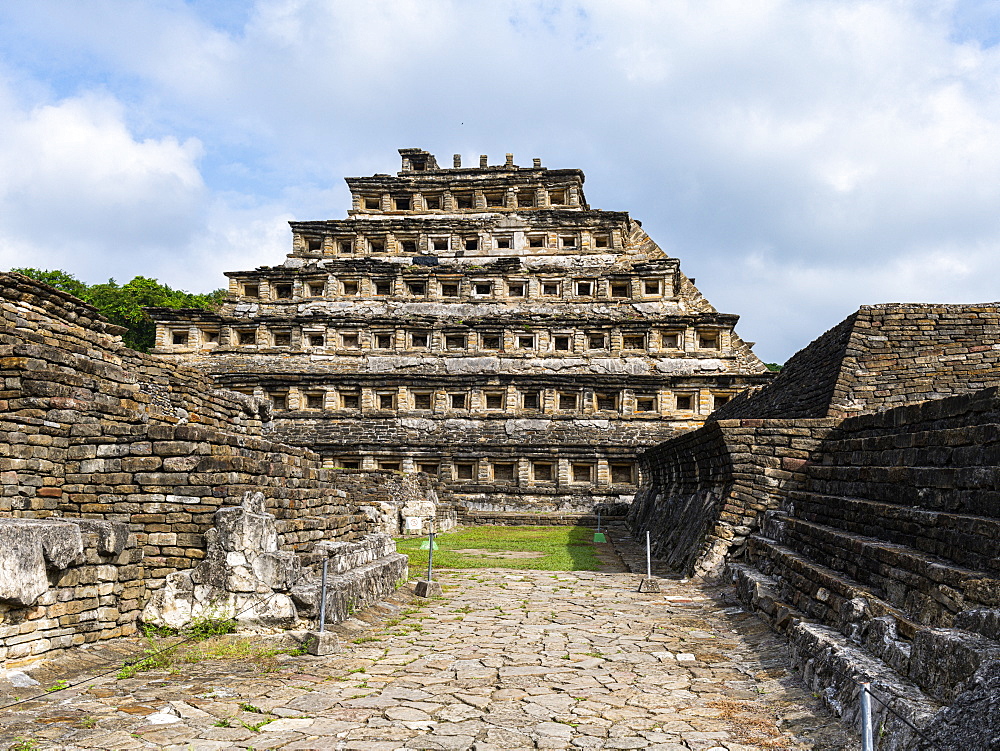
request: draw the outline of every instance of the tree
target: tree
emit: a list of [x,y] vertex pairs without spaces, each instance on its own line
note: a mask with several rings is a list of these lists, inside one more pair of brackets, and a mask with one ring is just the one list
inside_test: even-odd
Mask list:
[[226,296],[226,291],[221,289],[205,294],[199,294],[173,289],[150,278],[138,276],[121,286],[112,278],[106,283],[90,285],[61,270],[42,270],[31,268],[16,268],[11,270],[50,285],[75,296],[97,308],[110,322],[128,329],[122,340],[129,346],[143,352],[149,351],[155,341],[155,325],[143,309],[147,307],[192,308],[211,310],[217,309]]
[[88,285],[62,270],[43,270],[24,267],[26,268],[14,268],[10,271],[22,274],[36,280],[47,284],[82,299],[87,292]]

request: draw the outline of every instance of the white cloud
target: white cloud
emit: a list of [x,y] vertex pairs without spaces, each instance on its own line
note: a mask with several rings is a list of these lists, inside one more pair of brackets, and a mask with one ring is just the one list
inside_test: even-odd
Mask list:
[[[104,259],[116,252],[124,259],[152,248],[168,248],[184,242],[198,220],[205,191],[196,163],[202,149],[195,138],[180,142],[174,138],[135,140],[124,124],[121,106],[109,96],[88,95],[23,110],[10,94],[0,98],[0,231],[2,261],[7,264],[30,265],[44,259],[87,266],[86,256],[95,251]],[[19,254],[13,258],[11,247]]]
[[21,107],[9,92],[0,94],[0,268],[23,266],[64,269],[92,283],[113,277],[123,282],[140,273],[199,290],[222,285],[225,264],[268,263],[284,251],[287,219],[277,207],[248,205],[245,196],[212,195],[204,184],[197,163],[204,149],[196,139],[137,139],[125,124],[122,104],[107,95],[89,94],[39,106]]
[[[589,173],[588,198],[595,207],[630,210],[684,266],[719,308],[743,314],[742,333],[769,359],[782,359],[859,304],[904,299],[983,299],[1000,258],[1000,49],[979,43],[995,36],[997,18],[969,1],[908,3],[897,0],[504,0],[490,4],[444,0],[372,0],[363,4],[317,0],[258,0],[239,31],[213,29],[190,4],[97,0],[84,6],[41,0],[8,4],[0,13],[26,41],[12,47],[25,75],[60,84],[82,65],[78,90],[16,115],[12,132],[28,147],[0,147],[3,155],[38,154],[9,164],[18,190],[4,194],[22,218],[0,222],[5,236],[26,252],[47,252],[32,228],[55,212],[68,218],[66,235],[94,249],[94,264],[134,264],[136,237],[158,236],[155,253],[137,257],[175,283],[217,270],[280,262],[288,248],[284,219],[338,218],[347,208],[342,175],[393,171],[397,146],[419,146],[436,151],[444,164],[456,150],[467,159],[513,151],[521,163],[539,155],[548,166],[581,166]],[[47,129],[96,144],[87,159],[58,146],[51,157],[38,133]],[[111,222],[115,201],[125,201],[134,225]],[[54,178],[62,162],[73,179],[73,191]],[[175,254],[184,263],[162,264],[156,253]],[[52,54],[41,67],[33,48]],[[78,211],[71,195],[88,195]]]

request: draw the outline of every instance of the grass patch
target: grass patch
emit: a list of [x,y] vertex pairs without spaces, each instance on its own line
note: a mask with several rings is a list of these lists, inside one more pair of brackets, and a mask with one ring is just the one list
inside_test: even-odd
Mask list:
[[[438,548],[434,553],[434,567],[445,569],[494,568],[530,570],[571,571],[578,570],[599,570],[600,564],[593,546],[593,529],[584,527],[531,527],[479,526],[435,535]],[[428,550],[419,549],[426,538],[397,538],[397,550],[409,556],[411,576],[416,577],[426,576]],[[542,553],[536,557],[509,557],[494,555],[498,553]],[[471,549],[485,552],[479,553],[457,552]]]
[[207,636],[202,633],[197,635],[197,642],[185,641],[180,637],[158,637],[151,633],[146,633],[145,640],[144,657],[126,662],[116,676],[119,680],[131,678],[140,672],[160,671],[177,672],[181,664],[194,664],[207,660],[237,660],[251,664],[258,672],[266,673],[275,671],[280,667],[277,659],[278,655],[300,656],[307,653],[307,643],[296,647],[271,646],[254,636],[238,636],[223,631]]

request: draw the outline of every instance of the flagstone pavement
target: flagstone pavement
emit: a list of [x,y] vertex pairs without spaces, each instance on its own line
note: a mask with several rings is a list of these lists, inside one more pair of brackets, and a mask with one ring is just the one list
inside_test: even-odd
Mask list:
[[[856,749],[855,741],[785,668],[784,644],[755,617],[727,600],[728,589],[660,578],[661,594],[639,594],[637,575],[618,572],[543,572],[488,569],[439,572],[445,595],[425,600],[413,597],[412,582],[373,614],[342,627],[341,651],[327,657],[289,656],[268,660],[213,660],[172,666],[171,672],[145,672],[121,681],[112,674],[81,684],[67,672],[69,687],[0,711],[0,748],[125,749],[363,749],[367,751],[433,749],[492,751],[523,749],[647,749],[659,751],[740,751],[752,749]],[[72,665],[99,673],[81,649]]]

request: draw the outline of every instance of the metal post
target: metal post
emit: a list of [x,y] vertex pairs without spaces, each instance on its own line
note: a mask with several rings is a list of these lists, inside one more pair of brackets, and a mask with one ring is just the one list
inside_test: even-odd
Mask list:
[[600,532],[601,528],[601,513],[598,509],[597,516],[597,532]]
[[432,573],[434,542],[434,533],[432,530],[429,534],[428,565],[428,570],[427,581],[432,582]]
[[647,569],[647,579],[651,579],[651,553],[650,532],[651,531],[647,530],[646,535],[646,547]]
[[860,705],[861,707],[861,719],[862,751],[874,751],[871,709],[870,683],[866,682],[861,683]]
[[329,558],[325,558],[323,562],[321,584],[321,596],[319,621],[319,632],[325,632],[327,588],[327,579]]

